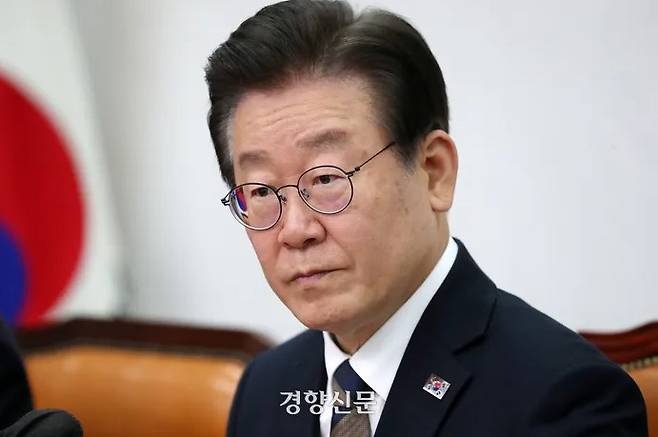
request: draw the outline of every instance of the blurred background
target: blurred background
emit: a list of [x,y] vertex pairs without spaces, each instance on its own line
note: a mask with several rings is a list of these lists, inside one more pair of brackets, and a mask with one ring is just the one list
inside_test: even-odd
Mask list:
[[[281,342],[303,328],[268,288],[244,231],[218,201],[228,191],[220,177],[206,124],[208,101],[203,71],[208,55],[245,19],[267,3],[260,1],[53,0],[49,1],[0,0],[0,314],[14,325],[27,326],[78,316],[119,317],[219,327],[244,328]],[[658,318],[658,269],[656,263],[658,204],[658,3],[652,0],[622,3],[609,0],[556,1],[380,1],[352,2],[358,8],[378,5],[403,15],[423,33],[444,71],[451,107],[451,127],[460,155],[460,173],[451,221],[452,233],[464,242],[485,272],[498,284],[575,330],[621,330]]]

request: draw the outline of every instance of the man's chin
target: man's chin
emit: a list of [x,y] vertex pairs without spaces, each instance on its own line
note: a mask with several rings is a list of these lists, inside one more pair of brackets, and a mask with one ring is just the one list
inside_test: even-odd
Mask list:
[[350,324],[351,320],[345,312],[339,312],[328,314],[316,313],[310,312],[306,312],[294,313],[297,319],[305,326],[310,329],[322,331],[335,332],[339,332],[345,329],[346,326]]
[[297,319],[306,327],[313,330],[333,332],[336,328],[337,324],[335,321],[315,318],[307,318],[303,319],[299,318]]

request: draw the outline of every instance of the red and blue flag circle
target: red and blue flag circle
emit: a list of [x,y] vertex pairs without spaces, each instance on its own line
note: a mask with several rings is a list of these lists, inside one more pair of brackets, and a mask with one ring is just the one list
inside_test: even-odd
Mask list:
[[85,227],[82,192],[68,148],[55,126],[33,100],[0,71],[0,316],[14,325],[35,325],[44,321],[44,317],[66,293],[81,259]]

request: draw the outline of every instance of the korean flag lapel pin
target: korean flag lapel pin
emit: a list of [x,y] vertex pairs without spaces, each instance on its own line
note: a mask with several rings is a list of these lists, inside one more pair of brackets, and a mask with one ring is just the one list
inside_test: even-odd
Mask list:
[[443,398],[451,384],[435,374],[431,374],[426,381],[423,387],[423,391],[424,390],[440,400]]

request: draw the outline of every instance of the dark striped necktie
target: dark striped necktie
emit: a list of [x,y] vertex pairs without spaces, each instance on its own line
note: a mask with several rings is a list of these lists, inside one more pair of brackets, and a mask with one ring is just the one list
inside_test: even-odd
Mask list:
[[349,392],[351,399],[348,413],[348,408],[340,406],[340,402],[336,402],[335,406],[339,408],[341,412],[334,411],[332,417],[330,437],[371,437],[371,432],[369,418],[368,414],[358,413],[356,406],[352,403],[357,391],[373,391],[359,376],[350,365],[347,359],[335,370],[333,381],[333,388],[339,394],[338,397],[345,406],[346,398],[346,392]]

